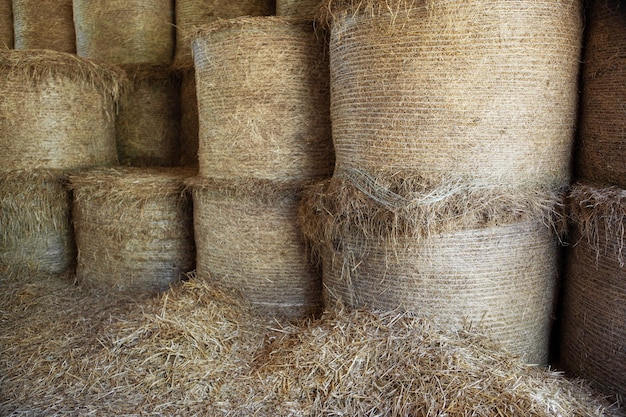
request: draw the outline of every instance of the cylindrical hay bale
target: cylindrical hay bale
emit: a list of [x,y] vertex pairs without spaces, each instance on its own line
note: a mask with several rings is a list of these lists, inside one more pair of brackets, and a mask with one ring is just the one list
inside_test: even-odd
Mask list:
[[30,51],[0,51],[0,91],[3,98],[0,102],[0,141],[3,145],[0,168],[4,172],[35,167],[50,169],[73,169],[92,166],[114,164],[117,160],[115,141],[115,105],[124,75],[120,71],[70,54],[44,50]]
[[302,234],[297,224],[297,212],[300,188],[258,181],[247,184],[225,184],[197,177],[192,183],[194,200],[194,223],[197,251],[197,273],[200,278],[218,280],[228,286],[238,288],[247,299],[258,308],[276,314],[295,317],[318,312],[321,307],[321,274],[308,260]]
[[173,166],[179,163],[179,82],[167,67],[141,64],[122,65],[130,81],[129,86],[122,94],[116,120],[116,131],[118,155],[121,164],[135,166]]
[[8,49],[12,49],[14,45],[14,36],[12,8],[12,0],[0,0],[0,49],[4,48]]
[[565,370],[589,380],[606,394],[626,397],[626,196],[626,190],[615,188],[604,189],[589,185],[577,185],[571,195],[574,230],[572,243],[567,262],[567,272],[564,282],[562,321],[561,357]]
[[292,18],[258,17],[216,22],[199,31],[193,43],[199,118],[199,170],[201,176],[222,179],[245,178],[258,178],[276,180],[290,180],[330,176],[334,162],[328,110],[328,69],[324,51],[323,39],[316,34],[311,22]]
[[0,174],[0,264],[10,269],[24,267],[37,271],[52,274],[60,274],[74,265],[76,256],[73,232],[70,218],[71,202],[70,194],[64,184],[64,175],[61,171],[33,169]]
[[199,127],[198,110],[196,90],[195,72],[192,66],[191,68],[181,71],[180,104],[180,166],[198,167],[198,133]]
[[558,196],[549,192],[524,195],[501,194],[497,191],[478,196],[459,189],[456,195],[448,189],[447,202],[439,204],[443,198],[435,193],[425,193],[406,204],[403,210],[384,203],[394,193],[376,194],[348,181],[334,179],[310,189],[303,199],[300,216],[302,228],[316,253],[320,256],[323,269],[324,299],[327,306],[339,301],[351,306],[390,310],[402,308],[436,320],[457,330],[469,322],[484,328],[494,338],[530,363],[545,364],[548,358],[548,347],[557,272],[558,239],[552,229],[545,224],[550,222],[550,212],[558,203]]
[[14,20],[15,49],[48,49],[61,52],[76,53],[76,40],[73,17],[72,0],[13,0],[12,4]]
[[305,17],[311,19],[313,19],[317,14],[322,0],[276,0],[276,16],[284,16]]
[[192,34],[195,28],[212,22],[219,19],[224,20],[245,16],[265,16],[274,14],[275,9],[274,0],[240,0],[236,1],[226,0],[177,0],[175,5],[176,13],[176,46],[175,61],[180,65],[193,65],[193,59],[191,49]]
[[331,117],[337,169],[359,168],[376,175],[382,170],[397,171],[415,168],[430,179],[446,173],[453,167],[455,172],[489,184],[527,186],[563,186],[569,183],[570,167],[577,102],[577,81],[582,29],[580,0],[466,1],[438,1],[370,0],[355,2],[343,0],[327,0],[323,7],[328,13],[330,29]]
[[145,63],[159,65],[167,65],[171,63],[173,58],[175,41],[174,16],[174,0],[163,0],[152,2],[148,2],[141,0],[109,0],[105,2],[97,0],[74,0],[73,7],[76,35],[76,45],[78,55],[116,64],[130,64]]
[[583,74],[582,98],[581,102],[580,149],[577,159],[577,169],[580,177],[600,184],[615,185],[626,188],[626,124],[624,113],[626,106],[626,56],[623,52],[626,48],[626,10],[622,1],[615,0],[596,0],[591,2],[586,25],[587,33]]
[[154,168],[128,168],[97,169],[70,176],[70,184],[74,194],[73,217],[78,254],[77,279],[81,285],[109,289],[113,291],[150,292],[166,290],[184,273],[193,270],[195,253],[193,239],[191,200],[184,192],[184,180],[191,175],[191,171],[178,169]]

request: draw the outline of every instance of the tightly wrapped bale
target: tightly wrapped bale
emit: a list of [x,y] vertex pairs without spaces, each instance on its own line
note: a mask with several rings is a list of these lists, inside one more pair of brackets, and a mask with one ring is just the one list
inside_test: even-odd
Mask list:
[[166,290],[182,274],[194,269],[194,252],[191,202],[184,190],[184,180],[191,175],[190,171],[181,169],[149,168],[126,168],[95,169],[70,176],[70,185],[74,193],[73,215],[78,256],[77,281],[87,287],[101,287],[112,291],[149,292]]
[[194,226],[197,250],[197,273],[200,278],[216,280],[227,286],[239,289],[252,305],[272,313],[291,317],[302,316],[319,311],[321,304],[321,276],[318,270],[308,261],[303,237],[297,222],[297,212],[302,186],[292,182],[278,183],[260,180],[241,183],[218,181],[199,177],[192,180],[194,204]]
[[317,15],[321,0],[276,0],[276,16],[298,16],[313,19]]
[[121,164],[136,166],[173,166],[178,164],[179,154],[179,82],[167,67],[142,64],[122,65],[130,81],[129,86],[122,94],[116,120],[116,135],[119,160]]
[[363,177],[360,183],[339,176],[308,189],[300,207],[300,223],[308,240],[321,259],[323,269],[324,299],[327,306],[339,301],[353,307],[366,306],[388,310],[398,308],[415,312],[424,317],[434,317],[451,328],[458,329],[467,322],[480,324],[490,331],[490,335],[530,363],[546,364],[558,262],[558,237],[549,225],[558,226],[559,215],[556,211],[561,199],[560,193],[549,190],[523,191],[512,189],[486,189],[478,191],[469,188],[462,182],[449,184],[447,188],[421,188],[422,180],[415,184],[399,179],[389,179],[386,187],[376,188],[383,180]]
[[72,0],[13,0],[12,4],[14,20],[15,49],[48,49],[61,52],[76,53],[76,40],[73,17]]
[[572,239],[573,244],[569,252],[562,313],[563,327],[561,343],[562,361],[567,370],[589,380],[608,395],[616,395],[626,398],[626,199],[626,190],[615,188],[601,188],[588,184],[577,184],[570,195],[574,231]]
[[275,9],[274,0],[240,0],[236,1],[224,0],[177,0],[175,5],[176,15],[176,44],[175,61],[180,65],[193,65],[193,60],[191,48],[192,37],[195,27],[204,25],[217,20],[225,20],[245,16],[260,16],[273,15]]
[[35,167],[46,169],[73,169],[101,165],[112,165],[118,161],[115,143],[115,103],[120,93],[120,84],[124,79],[123,73],[116,69],[65,53],[53,51],[35,50],[23,51],[0,51],[0,89],[3,99],[0,103],[0,141],[3,145],[2,161],[0,171],[4,172]]
[[0,49],[6,48],[9,49],[13,48],[14,44],[13,22],[12,9],[12,0],[0,0]]
[[198,167],[198,135],[199,125],[195,75],[195,70],[191,67],[180,71],[181,76],[180,97],[180,134],[179,138],[180,148],[180,166]]
[[626,103],[626,56],[623,52],[626,48],[626,12],[623,2],[616,0],[595,0],[590,2],[586,26],[587,33],[583,74],[583,82],[581,106],[580,149],[576,166],[581,178],[601,184],[616,185],[626,189],[626,119],[623,114]]
[[64,172],[53,170],[31,169],[22,171],[16,171],[0,174],[0,265],[12,270],[23,268],[50,274],[60,274],[74,265],[76,256],[73,230],[70,219],[71,201],[69,193],[64,184]]
[[330,176],[334,161],[328,111],[328,69],[324,51],[323,39],[316,34],[310,21],[291,18],[257,17],[215,22],[199,30],[193,44],[199,119],[199,168],[201,176],[228,180],[238,178],[260,178],[274,180],[304,179]]
[[498,186],[559,187],[568,185],[577,100],[577,80],[582,31],[581,2],[577,0],[470,1],[338,0],[327,0],[322,8],[328,12],[321,18],[330,25],[331,116],[337,168],[360,168],[374,175],[385,169],[398,171],[417,168],[424,177],[435,178],[453,169],[460,175]]
[[167,65],[171,63],[173,58],[175,41],[174,16],[174,0],[163,0],[155,2],[148,2],[141,0],[108,0],[104,2],[97,0],[74,0],[73,7],[76,35],[76,46],[78,55],[116,64],[133,64],[142,63],[158,65]]

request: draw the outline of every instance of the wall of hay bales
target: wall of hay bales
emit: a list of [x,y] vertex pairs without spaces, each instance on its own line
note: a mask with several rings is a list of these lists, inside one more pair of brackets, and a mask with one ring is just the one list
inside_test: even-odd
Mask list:
[[[390,415],[620,416],[626,395],[626,180],[625,91],[626,10],[619,0],[436,1],[432,0],[264,0],[62,1],[0,0],[0,275],[0,362],[0,415],[69,414],[79,409],[94,415],[140,414],[255,415]],[[565,371],[567,377],[545,370],[547,366]]]

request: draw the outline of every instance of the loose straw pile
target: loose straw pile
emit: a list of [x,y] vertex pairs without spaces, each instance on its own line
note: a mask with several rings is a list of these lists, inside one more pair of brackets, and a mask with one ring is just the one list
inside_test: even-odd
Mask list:
[[12,4],[14,20],[15,49],[48,49],[61,52],[76,53],[76,40],[73,17],[72,0],[13,0]]

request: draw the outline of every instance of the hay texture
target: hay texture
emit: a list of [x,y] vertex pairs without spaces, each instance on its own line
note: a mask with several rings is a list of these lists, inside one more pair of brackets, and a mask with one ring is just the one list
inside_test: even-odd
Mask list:
[[121,98],[116,120],[116,133],[118,156],[121,164],[135,166],[173,166],[179,163],[179,122],[180,115],[179,98],[180,84],[176,77],[170,72],[168,67],[139,64],[122,66],[130,81]]
[[308,260],[303,237],[297,222],[297,212],[301,186],[287,183],[277,184],[271,182],[253,181],[243,184],[196,178],[192,182],[194,201],[194,226],[197,250],[197,273],[200,278],[216,280],[228,286],[239,289],[251,304],[272,313],[287,316],[302,316],[319,311],[321,304],[321,274]]
[[99,165],[110,165],[117,162],[115,142],[115,105],[124,76],[119,70],[65,53],[41,50],[0,51],[0,90],[4,99],[0,102],[0,141],[3,145],[2,161],[0,171],[6,172],[14,170],[37,168],[66,170]]
[[396,207],[384,202],[385,198],[391,199],[394,194],[366,193],[351,181],[334,178],[308,190],[303,199],[300,211],[300,220],[303,230],[314,250],[320,257],[323,269],[324,299],[327,306],[339,301],[354,307],[370,307],[388,310],[399,308],[415,312],[423,317],[433,317],[453,329],[459,329],[466,323],[479,324],[489,330],[489,335],[530,363],[546,364],[557,271],[558,237],[551,228],[553,213],[559,204],[558,195],[550,192],[514,195],[512,191],[489,190],[480,195],[463,190],[441,190],[416,193],[412,197],[407,191],[397,190],[396,198],[408,198],[404,206]]
[[179,65],[193,65],[193,60],[191,46],[194,31],[196,27],[205,25],[217,20],[226,20],[244,16],[265,16],[274,14],[275,8],[275,0],[240,0],[236,1],[224,0],[177,0],[175,5],[176,13],[176,43],[175,62]]
[[626,398],[626,261],[623,247],[626,242],[626,191],[615,188],[602,189],[588,184],[578,184],[570,196],[574,229],[572,246],[569,252],[562,314],[563,328],[561,343],[563,365],[572,373],[588,379],[597,387],[609,395],[617,395]]
[[314,177],[326,177],[331,175],[334,161],[328,111],[328,69],[324,51],[323,39],[316,34],[310,21],[289,18],[269,17],[256,17],[216,22],[198,31],[193,45],[199,118],[199,170],[201,176],[221,179],[256,178],[275,180],[307,179]]
[[73,17],[72,0],[13,0],[12,4],[14,20],[15,49],[48,49],[61,52],[76,53],[76,40]]
[[317,15],[321,4],[321,0],[276,0],[276,16],[285,16],[304,17],[312,19]]
[[561,187],[569,183],[570,167],[577,102],[577,81],[582,32],[581,2],[576,0],[477,1],[377,0],[356,1],[342,0],[326,0],[322,19],[330,26],[331,118],[337,168],[360,168],[376,175],[382,170],[418,169],[426,177],[438,176],[451,171],[493,185]]
[[17,268],[25,268],[51,274],[59,274],[74,266],[76,256],[73,230],[70,219],[71,205],[71,197],[65,186],[63,171],[32,169],[25,171],[16,171],[0,174],[0,266],[13,270]]
[[78,253],[77,282],[87,287],[101,287],[111,291],[150,292],[165,290],[183,274],[194,268],[194,252],[191,201],[184,192],[184,180],[192,174],[186,170],[147,168],[111,168],[93,170],[71,176],[70,181],[74,194],[73,216]]
[[199,120],[196,90],[195,73],[193,66],[181,72],[180,101],[180,134],[179,138],[180,148],[180,165],[190,167],[198,167],[198,142]]
[[79,56],[94,58],[115,64],[140,64],[167,65],[171,64],[173,58],[175,42],[174,15],[174,0],[162,0],[155,2],[148,2],[141,0],[109,0],[105,3],[98,0],[74,0],[73,7],[76,35],[76,42],[77,52]]
[[12,8],[12,0],[0,0],[0,49],[6,48],[7,49],[12,49],[14,45],[13,21]]
[[626,122],[623,111],[626,106],[626,38],[626,10],[622,1],[612,0],[595,0],[590,2],[586,28],[587,33],[583,74],[582,98],[581,102],[580,149],[577,161],[577,168],[581,178],[601,184],[614,185],[626,188]]

